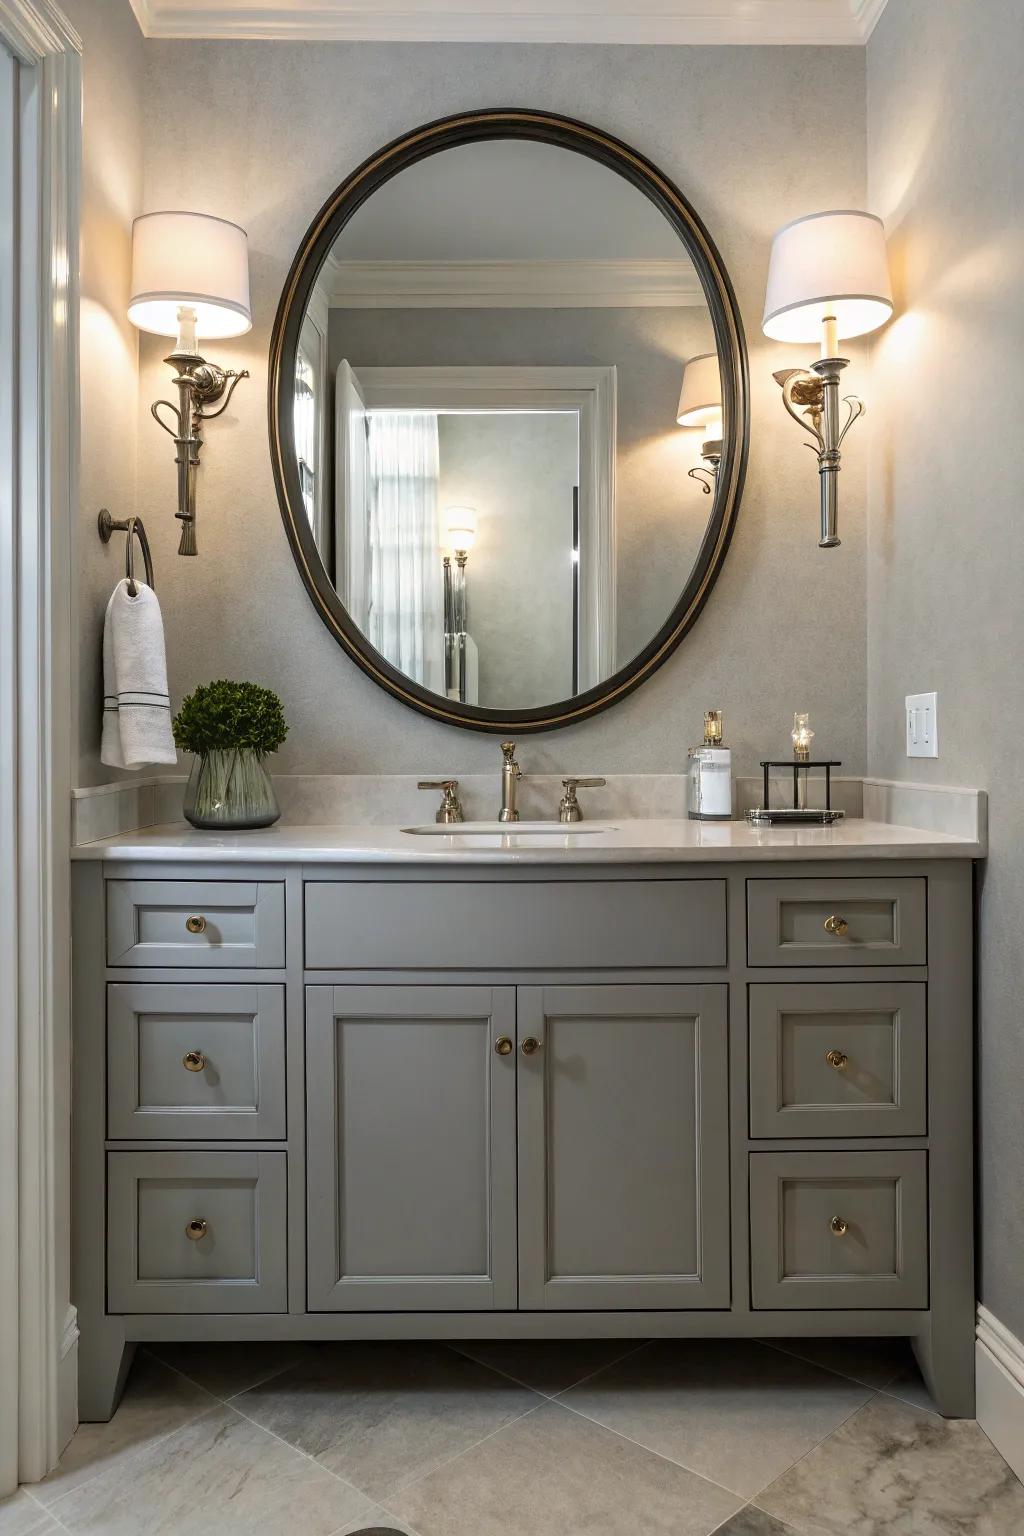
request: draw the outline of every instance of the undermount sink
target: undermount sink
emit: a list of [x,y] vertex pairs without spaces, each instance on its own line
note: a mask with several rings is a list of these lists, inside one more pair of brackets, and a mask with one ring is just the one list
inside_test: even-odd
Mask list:
[[501,836],[574,836],[582,834],[597,834],[615,831],[615,827],[603,822],[566,823],[533,821],[506,822],[482,822],[434,823],[401,828],[403,834],[430,836],[488,837]]

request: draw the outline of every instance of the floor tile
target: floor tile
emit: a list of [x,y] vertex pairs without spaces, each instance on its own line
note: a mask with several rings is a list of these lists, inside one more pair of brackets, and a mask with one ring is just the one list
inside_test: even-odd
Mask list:
[[751,1341],[690,1340],[654,1342],[563,1395],[560,1402],[748,1499],[834,1429],[871,1396],[870,1390],[780,1351],[766,1348]]
[[892,1338],[786,1338],[761,1340],[768,1346],[777,1348],[876,1389],[882,1389],[907,1369],[916,1369],[908,1340]]
[[322,1346],[298,1366],[235,1399],[235,1407],[376,1499],[429,1471],[536,1406],[542,1399],[522,1386],[441,1345],[410,1343],[351,1344]]
[[382,1509],[377,1509],[371,1516],[362,1518],[352,1525],[346,1527],[336,1536],[420,1536],[412,1527],[402,1522],[395,1516]]
[[747,1505],[717,1530],[713,1536],[796,1536],[793,1528],[753,1505]]
[[880,1394],[758,1497],[757,1504],[792,1526],[802,1536],[962,1536],[1019,1536],[1024,1529],[1024,1489],[974,1421],[941,1419]]
[[886,1386],[885,1391],[917,1408],[937,1415],[940,1411],[922,1377],[916,1362],[911,1361],[905,1370],[899,1374]]
[[706,1536],[731,1514],[738,1500],[723,1490],[550,1401],[532,1413],[387,1500],[387,1506],[411,1523],[423,1536],[611,1536]]
[[13,1495],[0,1500],[0,1536],[54,1536],[60,1529],[55,1520],[31,1497],[19,1489]]
[[257,1536],[329,1536],[374,1510],[363,1496],[224,1405],[217,1405],[211,1412],[148,1449],[126,1467],[113,1470],[64,1496],[53,1511],[70,1532],[108,1536]]
[[65,1450],[57,1468],[32,1490],[37,1498],[48,1505],[82,1483],[107,1470],[120,1467],[152,1443],[212,1408],[216,1400],[201,1388],[144,1352],[137,1353],[122,1401],[110,1423],[82,1424]]
[[641,1346],[644,1340],[581,1340],[510,1340],[458,1342],[451,1347],[547,1396],[554,1396]]
[[169,1343],[147,1346],[152,1354],[220,1399],[227,1399],[268,1379],[300,1361],[311,1347],[302,1343],[276,1343],[222,1342],[218,1343]]

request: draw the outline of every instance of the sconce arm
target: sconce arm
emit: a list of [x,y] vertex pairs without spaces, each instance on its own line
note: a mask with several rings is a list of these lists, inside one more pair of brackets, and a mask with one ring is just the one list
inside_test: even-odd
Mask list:
[[[802,369],[779,370],[772,375],[781,386],[784,406],[796,424],[810,435],[818,453],[826,451],[826,443],[818,425],[821,419],[823,388],[821,380],[812,372]],[[803,407],[803,411],[797,411],[797,403]]]
[[[217,410],[210,411],[197,407],[195,414],[199,420],[214,420],[227,409],[235,389],[240,381],[250,376],[248,370],[217,370],[217,394],[200,394],[200,399],[216,398],[223,392],[223,401]],[[206,365],[212,369],[212,365]]]
[[703,492],[710,495],[716,483],[716,477],[715,472],[704,466],[696,466],[687,471],[688,477],[693,479],[699,483]]
[[[151,414],[156,421],[173,439],[181,436],[181,416],[179,410],[169,401],[161,399],[151,404]],[[174,418],[175,424],[173,428],[164,421],[160,414],[161,406],[169,410]]]

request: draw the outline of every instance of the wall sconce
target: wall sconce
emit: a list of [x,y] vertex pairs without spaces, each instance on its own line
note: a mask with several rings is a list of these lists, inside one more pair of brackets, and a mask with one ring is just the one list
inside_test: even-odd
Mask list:
[[775,371],[787,412],[812,437],[820,468],[821,548],[838,546],[837,519],[840,448],[847,431],[865,409],[858,396],[845,396],[846,418],[840,425],[839,377],[850,360],[837,355],[839,339],[866,334],[888,321],[893,309],[882,220],[860,211],[833,211],[806,216],[783,227],[773,238],[763,322],[763,333],[772,339],[800,343],[821,342],[821,356],[810,367]]
[[[131,299],[127,316],[140,330],[176,338],[174,349],[165,360],[174,369],[179,405],[160,399],[150,407],[155,420],[175,440],[178,489],[178,517],[182,523],[179,554],[193,556],[197,553],[195,528],[196,486],[203,423],[223,413],[239,380],[248,376],[248,370],[226,370],[206,360],[198,351],[197,334],[210,341],[242,335],[251,329],[246,233],[235,224],[212,216],[188,212],[158,212],[139,217],[133,223]],[[160,415],[161,409],[171,412],[173,426]],[[223,403],[213,412],[205,408],[223,397]]]
[[475,508],[463,506],[452,506],[445,509],[443,516],[444,621],[445,629],[444,662],[446,697],[467,701],[466,639],[467,635],[467,616],[465,570],[469,553],[475,541],[477,521]]
[[711,494],[715,486],[722,453],[723,434],[720,372],[717,352],[693,357],[686,362],[677,410],[677,423],[684,427],[701,427],[705,429],[701,452],[704,464],[690,469],[687,476],[699,482],[705,494]]

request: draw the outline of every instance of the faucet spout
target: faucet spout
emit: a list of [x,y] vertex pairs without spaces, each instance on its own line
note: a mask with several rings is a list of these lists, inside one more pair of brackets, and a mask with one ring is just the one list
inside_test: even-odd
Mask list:
[[515,756],[516,744],[510,741],[500,744],[503,756],[502,775],[502,803],[498,818],[501,823],[517,822],[521,818],[517,805],[517,788],[519,780],[524,776]]

